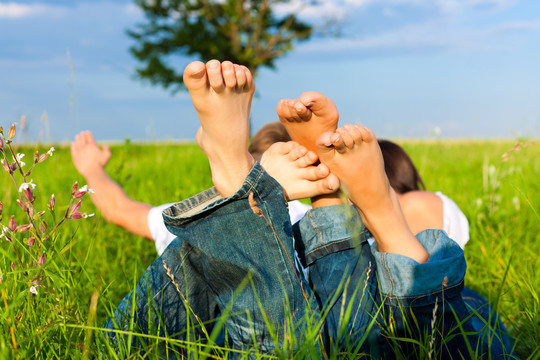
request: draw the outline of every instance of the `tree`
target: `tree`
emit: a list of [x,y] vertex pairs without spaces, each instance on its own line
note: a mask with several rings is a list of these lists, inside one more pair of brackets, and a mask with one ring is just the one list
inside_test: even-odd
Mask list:
[[169,55],[175,54],[196,57],[203,61],[212,59],[227,60],[247,66],[255,76],[259,66],[274,68],[274,60],[291,50],[294,42],[308,39],[312,32],[311,26],[300,21],[293,13],[277,16],[273,10],[276,4],[288,2],[284,0],[136,0],[136,4],[144,11],[148,23],[137,25],[137,30],[127,32],[138,44],[130,48],[131,53],[144,65],[136,70],[139,77],[175,91],[182,87],[182,74],[167,63]]

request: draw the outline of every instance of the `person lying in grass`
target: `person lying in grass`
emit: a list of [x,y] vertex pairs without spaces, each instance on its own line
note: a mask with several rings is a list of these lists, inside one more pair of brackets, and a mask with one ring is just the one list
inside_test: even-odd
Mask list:
[[[134,234],[153,241],[159,256],[176,236],[166,229],[162,216],[162,211],[174,204],[171,203],[154,206],[134,200],[127,195],[120,185],[110,178],[105,169],[112,155],[109,147],[105,145],[99,147],[90,131],[82,131],[71,144],[72,161],[76,168],[95,192],[91,194],[91,198],[98,209],[108,222],[117,225]],[[409,225],[415,234],[426,229],[442,229],[463,248],[469,238],[468,222],[465,216],[453,201],[440,192],[434,193],[422,191],[425,187],[415,166],[405,151],[398,145],[388,140],[378,140],[383,155],[385,170],[391,185],[396,192],[402,209]],[[248,148],[253,157],[257,159],[275,142],[287,142],[291,140],[284,126],[279,122],[273,122],[265,125],[255,134]],[[301,219],[310,206],[298,201],[291,201],[288,205],[292,224]]]
[[[70,147],[73,164],[80,174],[84,177],[86,182],[95,192],[91,194],[91,199],[99,211],[107,221],[124,229],[133,234],[150,240],[154,242],[158,255],[162,254],[165,249],[176,237],[166,229],[162,215],[162,211],[174,204],[172,203],[155,206],[134,200],[127,195],[120,185],[109,176],[105,168],[111,157],[110,148],[106,145],[98,146],[91,131],[83,131],[76,136]],[[260,158],[263,152],[267,150],[269,146],[276,142],[287,142],[291,140],[283,125],[279,122],[273,122],[265,125],[255,134],[248,149],[254,158]],[[310,206],[298,201],[292,201],[288,204],[292,224],[299,221],[304,215]]]
[[433,192],[425,191],[425,185],[416,167],[404,149],[390,140],[380,139],[378,141],[383,156],[385,169],[390,184],[397,194],[400,205],[411,230],[416,234],[426,229],[443,229],[451,239],[457,242],[463,250],[469,239],[469,225],[466,217],[454,201],[440,192]]
[[[111,356],[126,356],[131,344],[148,352],[156,345],[166,356],[191,357],[190,352],[214,353],[230,358],[269,353],[285,358],[295,357],[314,358],[323,357],[323,352],[359,357],[363,354],[386,359],[403,354],[417,358],[432,356],[473,358],[487,354],[503,355],[512,351],[501,329],[486,326],[479,313],[465,304],[462,292],[466,266],[462,249],[441,230],[426,230],[414,237],[402,212],[396,195],[385,174],[381,151],[373,132],[359,125],[346,125],[337,129],[337,110],[331,100],[319,93],[310,93],[308,103],[298,99],[293,106],[278,104],[278,112],[294,142],[273,145],[257,163],[248,152],[249,117],[251,101],[255,86],[247,67],[213,60],[207,63],[193,62],[184,70],[184,80],[201,123],[197,136],[197,142],[209,160],[214,187],[168,208],[163,213],[166,226],[177,237],[147,270],[135,290],[123,299],[105,326],[105,342],[98,344],[102,352],[115,352]],[[310,267],[311,285],[299,275],[293,261],[293,230],[287,208],[287,201],[310,196],[314,207],[294,228],[300,259]],[[215,345],[215,338],[222,328],[226,329],[226,348]],[[338,191],[340,181],[353,205],[345,205]],[[301,154],[317,154],[321,164],[314,168],[311,158]],[[495,316],[486,320],[488,325],[499,325]],[[303,146],[309,151],[296,153],[297,146]],[[366,240],[372,236],[376,243],[371,247]]]
[[[327,256],[316,258],[314,249],[308,246],[297,251],[310,272],[310,284],[320,306],[328,311],[325,325],[329,334],[329,341],[336,351],[341,351],[344,343],[349,343],[357,323],[357,316],[352,324],[343,319],[343,309],[366,309],[377,304],[370,314],[370,319],[377,319],[377,335],[373,337],[379,346],[371,346],[366,352],[380,358],[418,358],[435,357],[434,348],[441,358],[514,358],[512,341],[499,317],[483,297],[462,285],[466,264],[457,242],[451,239],[442,231],[427,229],[417,234],[416,238],[430,255],[426,263],[421,265],[425,253],[417,246],[404,246],[405,241],[396,241],[399,237],[389,237],[391,248],[381,238],[377,239],[376,228],[369,224],[373,219],[379,223],[381,234],[387,236],[396,230],[408,228],[407,214],[402,211],[399,196],[394,189],[400,187],[399,181],[390,183],[387,176],[380,178],[380,182],[391,188],[386,210],[378,217],[371,218],[362,211],[371,204],[381,206],[375,201],[370,202],[360,197],[354,197],[354,192],[360,184],[369,185],[373,178],[370,173],[381,168],[380,156],[371,152],[375,162],[361,161],[359,146],[369,147],[363,143],[372,143],[375,136],[369,129],[356,125],[347,125],[337,130],[331,130],[337,126],[338,112],[332,101],[320,93],[308,92],[293,100],[281,100],[277,107],[278,115],[293,139],[311,149],[315,148],[321,162],[327,164],[332,173],[339,177],[350,201],[354,203],[366,228],[362,231],[361,242],[349,246],[339,241],[320,249]],[[313,209],[294,227],[297,244],[302,245],[314,240],[319,246],[324,229],[335,232],[340,221],[316,210],[320,206],[342,206],[343,198],[337,194],[325,195],[312,199]],[[340,278],[349,280],[348,285],[336,297],[336,281]],[[357,292],[363,283],[361,300],[356,299],[346,300],[340,296]],[[417,343],[426,338],[427,331],[440,334],[442,340],[432,336],[428,346]],[[361,338],[367,342],[371,335],[366,335],[366,329],[359,326],[355,339]],[[334,157],[340,157],[343,152],[343,158],[348,154],[350,160],[333,165]],[[409,229],[400,232],[409,244],[413,244]],[[393,221],[383,227],[385,216],[391,216],[392,207],[395,213]],[[313,224],[320,224],[316,231],[308,231]],[[373,233],[375,240],[374,246],[368,247]],[[342,238],[354,237],[354,233],[350,232]],[[379,142],[379,152],[386,147]],[[474,352],[467,347],[474,342]],[[439,314],[441,304],[447,307]],[[426,289],[431,286],[431,292],[422,293]],[[359,155],[351,155],[353,148]],[[370,294],[369,300],[365,300],[365,294]],[[385,173],[390,174],[392,169],[386,169]],[[328,161],[327,150],[332,155]],[[373,277],[373,263],[376,271]],[[332,253],[332,245],[337,250]],[[466,331],[473,336],[467,337]],[[359,206],[361,200],[365,205]]]

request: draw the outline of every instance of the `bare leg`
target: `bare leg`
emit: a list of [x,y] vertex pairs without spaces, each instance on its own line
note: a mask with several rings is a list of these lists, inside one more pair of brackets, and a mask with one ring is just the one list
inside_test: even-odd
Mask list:
[[316,154],[295,142],[275,142],[268,150],[263,153],[260,163],[265,170],[280,183],[284,190],[287,200],[293,200],[311,197],[323,194],[333,193],[339,189],[339,180],[335,175],[331,174],[326,165],[322,164],[315,166],[312,165],[319,160]]
[[105,170],[105,166],[111,157],[110,149],[105,145],[100,148],[96,143],[92,134],[90,131],[84,131],[77,135],[75,139],[71,144],[71,150],[72,160],[76,168],[85,179],[89,187],[96,191],[90,194],[92,201],[107,221],[121,227],[134,234],[140,236],[153,240],[152,236],[148,223],[148,214],[152,206],[148,204],[136,201],[127,196],[121,186],[111,179]]
[[197,133],[197,142],[209,160],[214,184],[222,196],[227,197],[233,194],[239,189],[254,163],[252,156],[248,153],[249,129],[249,119],[252,98],[255,90],[255,86],[250,71],[244,66],[240,66],[227,61],[221,63],[216,60],[211,60],[206,65],[201,62],[192,62],[186,68],[183,75],[184,83],[188,89],[202,126]]
[[428,255],[426,251],[413,235],[401,210],[398,199],[394,191],[390,186],[385,173],[382,155],[375,136],[371,130],[359,125],[346,125],[333,132],[324,133],[317,141],[318,152],[320,160],[336,175],[349,191],[349,197],[359,210],[360,214],[365,225],[371,232],[377,242],[379,251],[398,254],[410,257],[420,263],[427,261]]
[[282,100],[277,104],[276,110],[280,120],[287,130],[292,139],[312,151],[316,151],[316,141],[321,134],[327,131],[335,131],[339,118],[338,110],[332,100],[320,93],[314,92],[306,92],[301,95],[299,99],[291,100],[288,99]]

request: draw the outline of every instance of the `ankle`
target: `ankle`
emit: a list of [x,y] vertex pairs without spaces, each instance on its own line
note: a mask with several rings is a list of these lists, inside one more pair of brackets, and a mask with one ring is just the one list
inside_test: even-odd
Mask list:
[[338,205],[344,205],[343,196],[342,192],[339,190],[331,194],[329,194],[319,195],[311,198],[311,200],[312,208],[316,208],[320,207]]

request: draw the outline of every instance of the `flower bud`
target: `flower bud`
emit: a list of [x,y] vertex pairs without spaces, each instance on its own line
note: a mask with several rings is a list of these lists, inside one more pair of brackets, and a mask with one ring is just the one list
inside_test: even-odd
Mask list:
[[3,168],[6,172],[10,173],[10,168],[7,162],[3,159],[1,160],[0,161],[0,162]]
[[78,182],[76,181],[73,186],[72,188],[71,195],[73,196],[77,190],[78,188]]
[[73,198],[78,199],[82,198],[86,193],[87,192],[83,191],[78,190],[78,192],[77,190],[73,196]]
[[71,217],[68,218],[73,219],[80,219],[84,216],[79,212],[78,212],[76,213],[75,213],[69,216]]
[[44,264],[46,260],[45,255],[45,253],[41,253],[43,254],[39,257],[38,262],[41,266],[42,265]]
[[45,211],[41,211],[37,213],[37,216],[40,217],[44,215],[45,213]]
[[14,215],[12,215],[8,223],[8,229],[13,232],[14,231],[16,230],[17,226],[16,222],[14,218]]
[[3,152],[4,142],[1,136],[0,138],[0,151]]
[[12,271],[15,271],[16,267],[14,261],[13,263],[12,261],[11,266]]
[[31,227],[31,225],[29,224],[24,224],[26,225],[21,225],[17,227],[16,231],[19,233],[25,232],[29,230]]
[[31,189],[29,188],[27,188],[23,190],[25,196],[27,200],[31,203],[33,203],[35,199],[35,197],[34,197]]
[[39,153],[36,149],[36,152],[34,154],[34,164],[36,164],[38,162],[39,158]]
[[29,246],[33,246],[35,243],[35,237],[31,236],[30,236],[27,241],[27,245]]
[[51,212],[54,212],[55,206],[55,198],[54,194],[52,194],[49,202],[49,208]]
[[37,161],[40,163],[44,161],[49,155],[48,153],[43,153],[45,154],[40,155]]
[[39,226],[39,228],[41,232],[41,233],[45,233],[47,229],[47,225],[45,221],[42,221]]
[[16,201],[23,211],[25,212],[27,211],[27,207],[25,203],[21,202],[19,199],[16,199]]
[[82,200],[80,200],[73,204],[69,210],[68,214],[71,215],[77,213],[79,210],[80,209]]
[[17,164],[18,163],[14,162],[10,165],[10,171],[11,169],[10,173],[14,172],[17,168]]
[[16,133],[16,123],[13,123],[9,130],[8,131],[7,136],[10,140],[14,138]]
[[3,204],[0,200],[0,216],[2,214],[3,210]]

